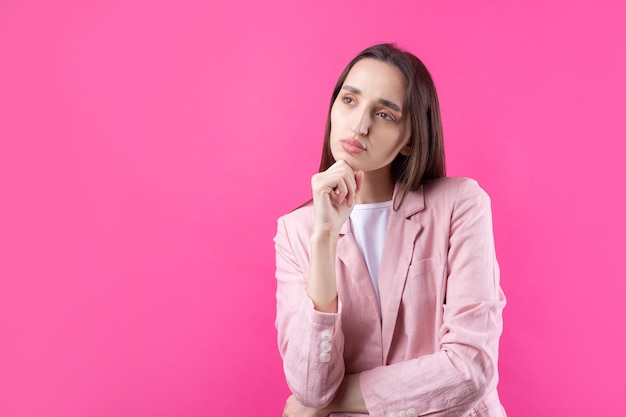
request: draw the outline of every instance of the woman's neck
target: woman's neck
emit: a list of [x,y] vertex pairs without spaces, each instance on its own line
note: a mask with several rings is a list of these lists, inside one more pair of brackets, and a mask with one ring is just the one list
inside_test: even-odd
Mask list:
[[393,196],[394,186],[389,170],[379,170],[364,173],[363,180],[358,194],[356,198],[356,203],[360,204],[377,203],[391,200]]

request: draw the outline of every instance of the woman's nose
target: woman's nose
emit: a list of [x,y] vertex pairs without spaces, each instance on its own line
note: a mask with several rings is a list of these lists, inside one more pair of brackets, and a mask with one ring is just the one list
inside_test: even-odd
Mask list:
[[365,112],[360,112],[352,128],[353,133],[363,136],[367,135],[369,133],[370,121],[368,114]]

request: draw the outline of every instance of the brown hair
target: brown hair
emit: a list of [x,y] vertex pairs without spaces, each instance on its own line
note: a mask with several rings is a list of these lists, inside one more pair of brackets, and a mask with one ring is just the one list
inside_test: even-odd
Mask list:
[[324,171],[336,162],[332,156],[330,144],[331,121],[330,114],[335,101],[349,72],[356,63],[365,58],[372,58],[386,63],[399,69],[404,76],[407,84],[406,105],[411,124],[411,132],[409,142],[411,146],[410,154],[406,156],[399,153],[392,162],[391,173],[393,181],[400,186],[400,192],[394,198],[394,210],[399,209],[409,191],[417,190],[424,181],[445,176],[445,157],[441,119],[438,98],[432,77],[422,62],[414,55],[391,44],[379,44],[370,47],[358,54],[347,66],[341,74],[334,88],[330,103],[326,125],[322,154],[319,171]]

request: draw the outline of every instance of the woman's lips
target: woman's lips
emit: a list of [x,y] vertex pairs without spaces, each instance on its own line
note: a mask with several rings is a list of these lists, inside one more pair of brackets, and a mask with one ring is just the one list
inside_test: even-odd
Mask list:
[[352,154],[356,154],[364,152],[366,150],[365,146],[361,144],[358,140],[351,138],[340,139],[340,141],[343,149],[347,152]]

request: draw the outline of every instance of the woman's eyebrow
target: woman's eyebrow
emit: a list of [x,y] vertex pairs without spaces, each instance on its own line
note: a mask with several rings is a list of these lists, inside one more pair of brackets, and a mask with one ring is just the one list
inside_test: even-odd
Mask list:
[[[402,107],[395,103],[389,100],[383,98],[379,98],[378,102],[391,109],[401,114],[402,114]],[[362,94],[361,90],[355,87],[348,85],[343,85],[342,89],[357,95],[361,95]]]

